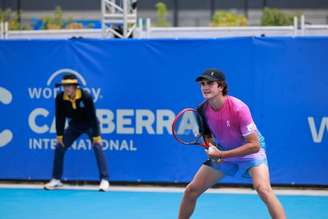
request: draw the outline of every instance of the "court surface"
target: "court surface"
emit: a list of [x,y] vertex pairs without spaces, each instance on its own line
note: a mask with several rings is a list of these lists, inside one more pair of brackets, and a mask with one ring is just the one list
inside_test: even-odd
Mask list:
[[[177,218],[178,209],[183,189],[161,188],[154,188],[112,187],[111,191],[104,193],[96,191],[94,187],[67,187],[63,190],[49,191],[42,190],[41,186],[31,187],[0,186],[0,219],[99,219],[103,218],[110,219],[169,219]],[[212,189],[200,197],[193,219],[217,218],[232,219],[261,219],[270,218],[267,213],[265,206],[255,194],[254,191],[248,190],[224,189]],[[286,210],[288,218],[293,219],[328,219],[328,192],[327,191],[278,191],[278,196]]]

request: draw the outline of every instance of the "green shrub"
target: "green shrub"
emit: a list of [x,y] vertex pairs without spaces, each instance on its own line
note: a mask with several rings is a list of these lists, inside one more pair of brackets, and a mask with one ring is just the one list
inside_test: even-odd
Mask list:
[[162,2],[158,2],[156,5],[157,16],[155,26],[160,27],[166,27],[170,26],[168,21],[167,20],[167,8],[166,4]]
[[0,22],[7,22],[11,19],[12,13],[10,9],[8,9],[4,10],[0,9]]
[[8,22],[8,26],[9,30],[26,30],[31,29],[31,26],[26,24],[22,24],[19,20],[19,16],[17,12],[13,12],[11,9],[1,10],[0,8],[0,22]]
[[282,12],[281,10],[274,8],[265,8],[263,11],[262,17],[261,20],[261,25],[264,26],[286,26],[293,25],[293,19],[294,15]]
[[227,26],[246,26],[248,25],[248,21],[246,17],[242,15],[239,15],[235,13],[226,11],[216,11],[214,14],[210,24],[210,26],[216,27]]
[[55,9],[53,16],[47,16],[42,19],[42,23],[43,23],[42,29],[60,29],[64,28],[64,25],[63,12],[60,6],[57,6]]

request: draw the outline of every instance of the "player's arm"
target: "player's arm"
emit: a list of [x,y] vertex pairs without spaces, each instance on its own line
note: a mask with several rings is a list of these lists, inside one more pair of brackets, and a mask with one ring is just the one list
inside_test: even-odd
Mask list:
[[92,98],[91,95],[87,94],[86,99],[85,97],[86,106],[89,118],[90,118],[91,122],[92,133],[92,137],[93,143],[101,143],[101,139],[100,132],[99,123],[96,115],[96,111],[94,103]]
[[58,94],[60,95],[57,95],[55,103],[55,109],[56,125],[57,143],[63,145],[63,134],[65,126],[65,118],[62,99],[62,95]]
[[260,150],[261,147],[259,142],[258,139],[257,133],[253,132],[255,133],[248,134],[250,135],[244,137],[246,143],[243,145],[234,149],[226,151],[222,151],[221,154],[221,158],[226,158],[231,157],[242,156],[251,154],[256,153]]

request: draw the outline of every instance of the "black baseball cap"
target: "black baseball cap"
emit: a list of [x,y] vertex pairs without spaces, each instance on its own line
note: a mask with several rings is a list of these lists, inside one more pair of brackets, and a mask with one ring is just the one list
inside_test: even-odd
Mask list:
[[212,68],[210,69],[208,69],[203,72],[203,74],[202,74],[196,78],[196,82],[198,82],[204,79],[205,79],[209,81],[225,81],[225,77],[224,73],[216,69]]

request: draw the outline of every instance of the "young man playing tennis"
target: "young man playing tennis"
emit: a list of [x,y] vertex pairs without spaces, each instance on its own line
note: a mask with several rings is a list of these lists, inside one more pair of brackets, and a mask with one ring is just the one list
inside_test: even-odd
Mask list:
[[[206,152],[209,158],[200,168],[191,182],[187,186],[180,206],[179,215],[179,219],[187,219],[191,217],[196,204],[197,198],[204,192],[215,184],[226,175],[233,176],[239,171],[246,177],[251,177],[253,182],[253,186],[262,200],[266,205],[272,218],[275,219],[286,219],[284,209],[276,197],[270,185],[269,173],[265,150],[264,149],[265,143],[252,118],[251,114],[247,105],[237,98],[227,95],[227,86],[224,74],[215,69],[208,69],[195,80],[200,84],[201,91],[206,101],[201,105],[199,109],[210,131],[209,135],[214,137],[220,148],[218,148],[211,144],[210,148]],[[222,160],[216,163],[217,158]]]
[[[108,191],[109,187],[107,168],[106,161],[102,147],[99,124],[96,114],[95,107],[91,95],[78,87],[78,82],[77,77],[73,74],[68,74],[63,76],[62,82],[55,86],[62,86],[64,91],[59,93],[56,97],[56,123],[57,141],[53,166],[52,180],[45,185],[45,189],[52,190],[60,187],[63,185],[60,180],[63,173],[64,156],[66,151],[81,134],[87,134],[92,142],[101,180],[99,188],[100,191]],[[66,119],[69,119],[69,124],[68,128],[64,130]]]

